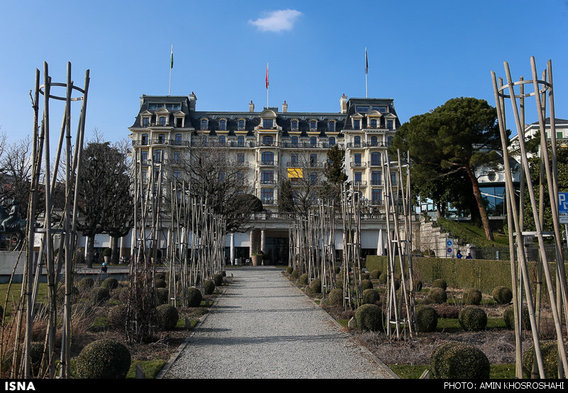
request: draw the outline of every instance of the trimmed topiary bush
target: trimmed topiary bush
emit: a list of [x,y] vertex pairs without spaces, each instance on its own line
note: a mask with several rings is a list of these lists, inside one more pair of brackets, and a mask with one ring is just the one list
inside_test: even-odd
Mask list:
[[447,289],[447,282],[443,279],[437,279],[433,281],[432,286],[433,287],[437,288],[441,288],[445,290]]
[[204,294],[207,295],[212,295],[215,290],[215,284],[213,280],[206,280],[204,283]]
[[437,379],[489,379],[490,373],[490,364],[488,358],[482,351],[475,347],[470,345],[454,343],[447,343],[435,349],[432,354],[430,367],[432,378]]
[[495,288],[494,288],[492,292],[492,295],[495,301],[499,304],[507,304],[511,302],[512,298],[512,290],[507,287],[503,286],[499,286]]
[[[540,342],[540,349],[544,372],[547,379],[553,379],[558,378],[558,349],[556,341]],[[532,375],[533,362],[535,362],[535,353],[534,346],[530,346],[522,357],[522,364],[523,376],[526,378],[530,378],[539,379],[538,367],[535,366],[536,375]]]
[[363,304],[375,304],[379,302],[380,298],[379,292],[372,288],[371,288],[363,290],[362,299]]
[[216,286],[220,286],[223,285],[223,274],[221,273],[216,273],[213,279]]
[[318,277],[310,282],[309,287],[311,293],[321,293],[321,281]]
[[79,378],[84,379],[121,379],[125,378],[131,363],[131,355],[127,348],[119,342],[107,339],[102,339],[91,343],[84,347],[76,359],[76,371]]
[[480,290],[474,288],[470,288],[470,289],[465,290],[463,294],[463,300],[464,304],[469,305],[479,305],[481,302],[482,298],[482,294]]
[[365,304],[358,307],[355,312],[354,316],[356,323],[356,325],[359,329],[369,331],[378,331],[382,330],[384,326],[384,322],[385,318],[382,309],[378,306],[374,304]]
[[478,307],[474,306],[465,306],[460,312],[458,319],[460,325],[464,330],[469,331],[479,331],[484,329],[487,325],[487,315],[484,310]]
[[166,288],[157,288],[156,291],[156,295],[158,304],[165,304],[169,302],[169,290]]
[[362,290],[371,289],[373,288],[373,284],[372,284],[371,280],[367,279],[365,279],[361,281]]
[[171,330],[175,328],[177,324],[179,318],[179,314],[178,310],[174,307],[168,304],[164,304],[156,307],[157,315],[157,319],[158,325],[161,330]]
[[294,270],[292,266],[288,266],[286,269],[286,273],[289,275],[291,275],[293,271]]
[[81,291],[86,291],[91,289],[94,285],[94,279],[87,277],[85,278],[83,278],[77,282],[77,288]]
[[299,275],[299,274],[298,270],[294,269],[293,270],[291,274],[291,278],[295,280],[296,279],[298,279]]
[[[514,330],[514,309],[512,304],[504,312],[503,317],[506,325],[508,329]],[[528,310],[527,306],[523,306],[521,313],[521,329],[526,330],[530,329],[530,319]]]
[[339,288],[333,288],[329,293],[326,302],[329,305],[342,305],[343,303],[343,290]]
[[106,288],[110,290],[112,290],[118,287],[118,280],[114,279],[116,278],[108,277],[110,278],[106,278],[101,284],[101,287]]
[[187,303],[189,307],[199,307],[203,298],[200,290],[192,287],[192,288],[187,289],[186,296]]
[[301,275],[300,276],[298,281],[300,285],[308,285],[308,275],[309,274],[305,273]]
[[103,304],[105,302],[110,299],[110,293],[108,288],[102,287],[98,287],[93,290],[92,299],[94,304],[97,305]]
[[379,278],[381,274],[380,270],[376,269],[370,272],[370,278],[373,279],[377,279]]
[[438,315],[435,309],[431,307],[425,306],[417,308],[416,315],[416,327],[417,331],[422,332],[432,332],[436,330],[438,319]]
[[127,309],[127,305],[122,304],[114,306],[109,310],[107,318],[108,319],[109,327],[114,330],[124,330],[126,327]]
[[445,303],[447,300],[447,295],[446,291],[442,288],[438,287],[433,287],[429,292],[427,297],[431,302],[439,304]]

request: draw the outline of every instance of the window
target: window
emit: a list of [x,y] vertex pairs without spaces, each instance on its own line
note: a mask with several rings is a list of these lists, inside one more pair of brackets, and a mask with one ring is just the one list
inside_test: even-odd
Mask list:
[[272,184],[274,181],[274,172],[272,171],[262,171],[261,176],[261,183],[264,184]]
[[165,142],[165,134],[159,134],[158,137],[158,144],[164,144]]
[[226,175],[224,171],[220,171],[218,175],[218,180],[221,182],[225,181]]
[[244,146],[245,142],[245,140],[244,136],[240,135],[237,138],[237,142],[238,146]]
[[148,117],[144,117],[142,121],[142,123],[143,127],[147,127],[149,126],[150,118]]
[[310,130],[313,131],[317,130],[317,121],[315,120],[310,120],[309,125]]
[[335,132],[336,127],[335,126],[335,122],[336,121],[333,120],[329,121],[328,126],[328,131],[331,132]]
[[245,154],[243,153],[237,153],[237,162],[242,164],[243,163],[245,162]]
[[392,142],[393,137],[391,136],[390,135],[387,139],[387,146],[390,146]]
[[362,173],[360,172],[355,172],[354,175],[354,180],[355,184],[361,184],[362,180]]
[[238,125],[238,130],[244,130],[245,128],[245,124],[246,124],[244,119],[239,119],[238,122],[237,127]]
[[225,119],[221,119],[219,122],[219,130],[224,131],[226,130],[226,125],[227,123]]
[[295,131],[298,130],[298,120],[295,119],[291,121],[291,129]]
[[291,157],[291,164],[293,165],[297,165],[298,163],[298,155],[296,154],[292,154]]
[[356,105],[356,112],[367,112],[369,111],[369,107],[367,106],[362,106],[358,105],[357,107]]
[[177,117],[176,120],[176,127],[183,127],[183,118],[179,117]]
[[353,129],[360,129],[360,120],[358,119],[353,119]]
[[381,171],[372,171],[371,176],[371,185],[375,185],[374,186],[382,184],[381,183]]
[[381,165],[381,153],[379,152],[372,152],[371,155],[371,165],[376,166]]
[[208,128],[208,120],[206,119],[201,119],[200,128],[202,130],[207,130]]
[[160,116],[159,119],[159,125],[161,126],[165,126],[166,124],[166,117],[164,116]]
[[148,143],[148,134],[142,134],[141,143],[143,145],[147,145]]
[[170,103],[165,105],[167,109],[171,111],[176,110],[181,110],[181,104],[179,103]]
[[378,146],[378,140],[377,136],[371,136],[370,141],[371,146]]
[[272,129],[273,127],[273,119],[263,119],[263,128],[266,129]]
[[310,154],[310,166],[315,167],[313,166],[317,166],[317,154]]
[[329,137],[329,144],[330,146],[334,146],[335,144],[335,137]]
[[397,178],[396,173],[391,173],[391,182],[392,186],[396,186],[397,184]]
[[219,145],[224,146],[226,141],[226,139],[224,135],[220,135],[218,141],[219,141]]
[[311,147],[315,147],[317,144],[317,138],[312,136],[311,138],[310,136],[310,143]]
[[266,204],[272,204],[274,201],[274,190],[271,188],[265,188],[261,189],[261,201]]
[[563,137],[563,132],[561,131],[557,131],[556,134],[556,138],[558,139],[562,139]]
[[375,110],[376,110],[382,113],[386,113],[387,111],[387,106],[382,105],[380,106],[373,106],[372,109]]
[[148,159],[148,152],[146,151],[142,151],[141,154],[141,162],[142,164],[146,164]]
[[318,176],[317,172],[313,172],[315,173],[310,173],[309,182],[310,180],[310,185],[316,185],[318,181]]
[[297,136],[293,136],[292,135],[291,140],[292,145],[297,146],[298,144],[298,138]]
[[361,144],[361,137],[359,136],[354,136],[354,146],[360,146]]
[[371,118],[370,121],[369,127],[372,128],[378,128],[377,125],[378,125],[377,123],[377,119],[373,118]]
[[269,135],[264,135],[262,138],[262,144],[266,146],[272,146],[274,141],[273,138],[273,136]]
[[387,120],[387,127],[389,130],[393,130],[394,128],[394,124],[393,120]]
[[372,199],[372,204],[378,205],[376,204],[381,204],[382,198],[382,190],[380,189],[374,189],[373,188],[371,197]]
[[160,150],[155,150],[153,154],[153,161],[157,163],[161,162],[162,160],[162,151]]
[[182,135],[180,134],[176,134],[175,137],[175,144],[177,145],[181,145],[182,143]]
[[360,153],[356,153],[355,155],[354,153],[354,162],[356,166],[361,166],[361,155]]
[[180,152],[176,151],[174,151],[173,154],[173,158],[174,162],[179,162],[180,158]]
[[181,176],[181,171],[177,170],[173,172],[173,177],[177,180],[179,180]]
[[274,154],[271,152],[263,152],[261,158],[262,163],[266,165],[273,165],[274,163]]

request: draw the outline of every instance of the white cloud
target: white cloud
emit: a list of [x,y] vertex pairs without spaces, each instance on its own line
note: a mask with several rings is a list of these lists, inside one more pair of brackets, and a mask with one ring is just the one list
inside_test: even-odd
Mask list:
[[294,24],[297,19],[302,13],[296,10],[291,9],[279,10],[268,13],[263,17],[253,20],[248,21],[255,26],[261,31],[279,32],[284,31],[291,30]]

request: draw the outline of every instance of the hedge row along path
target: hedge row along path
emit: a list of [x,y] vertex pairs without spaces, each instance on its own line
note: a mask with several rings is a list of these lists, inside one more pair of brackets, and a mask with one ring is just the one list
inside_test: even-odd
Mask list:
[[359,345],[324,311],[282,275],[281,270],[271,267],[248,267],[236,269],[227,269],[227,276],[234,276],[229,284],[205,318],[163,369],[158,378],[171,379],[359,379],[392,379],[397,377],[387,366],[382,363],[365,348]]

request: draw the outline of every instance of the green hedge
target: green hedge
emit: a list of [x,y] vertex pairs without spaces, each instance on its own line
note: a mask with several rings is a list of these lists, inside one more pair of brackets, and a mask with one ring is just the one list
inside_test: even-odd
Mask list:
[[[484,293],[491,293],[495,287],[502,286],[511,287],[511,268],[510,261],[498,260],[480,260],[474,259],[470,260],[451,258],[419,257],[413,257],[412,261],[415,280],[420,280],[431,284],[434,280],[442,278],[446,281],[449,287],[458,288],[476,288],[480,290]],[[366,266],[369,271],[377,270],[386,271],[387,257],[383,256],[369,255],[366,260]],[[529,262],[528,265],[529,276],[532,282],[536,281],[536,263]],[[556,270],[555,264],[551,262],[550,267],[551,274],[554,282],[554,274]],[[398,258],[396,264],[396,268],[399,269]]]

